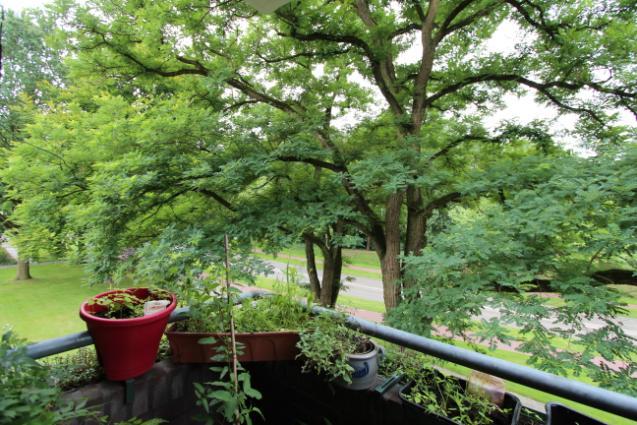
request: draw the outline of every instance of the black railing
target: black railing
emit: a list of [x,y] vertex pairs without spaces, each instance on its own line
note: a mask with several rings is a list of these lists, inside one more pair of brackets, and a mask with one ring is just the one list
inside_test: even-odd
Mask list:
[[[365,320],[348,315],[347,322],[348,326],[355,328],[368,335],[412,349],[416,351],[480,371],[580,403],[630,419],[637,420],[637,398],[611,391],[489,356]],[[27,353],[31,358],[37,359],[93,344],[91,336],[86,331],[32,344],[27,347]],[[188,315],[188,307],[174,310],[168,321],[172,322],[186,319]],[[263,296],[268,294],[259,290],[241,294],[241,299]],[[333,311],[320,307],[313,307],[313,313],[333,313]]]

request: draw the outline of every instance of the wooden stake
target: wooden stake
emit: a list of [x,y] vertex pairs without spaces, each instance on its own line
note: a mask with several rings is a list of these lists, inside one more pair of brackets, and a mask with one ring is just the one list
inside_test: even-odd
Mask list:
[[[237,357],[236,344],[235,329],[233,311],[233,304],[230,295],[231,291],[230,278],[229,244],[228,235],[224,234],[224,241],[225,265],[225,276],[227,295],[227,299],[229,310],[230,323],[231,341],[231,347],[232,361],[233,375],[235,394],[238,392],[238,370],[237,365],[238,361]],[[236,424],[240,423],[239,411],[237,409],[236,414]]]

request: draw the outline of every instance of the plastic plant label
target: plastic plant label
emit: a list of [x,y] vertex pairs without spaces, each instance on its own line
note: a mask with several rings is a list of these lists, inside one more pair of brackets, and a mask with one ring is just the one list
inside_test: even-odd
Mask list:
[[273,12],[277,9],[290,1],[291,0],[245,0],[247,4],[255,8],[258,12],[263,13],[269,13]]
[[497,377],[493,376],[477,371],[473,371],[468,379],[467,390],[469,393],[484,397],[495,405],[502,406],[504,401],[505,393],[505,384],[503,380]]
[[166,309],[171,302],[168,300],[157,300],[153,301],[148,301],[144,303],[144,314],[145,316],[156,313],[162,311]]

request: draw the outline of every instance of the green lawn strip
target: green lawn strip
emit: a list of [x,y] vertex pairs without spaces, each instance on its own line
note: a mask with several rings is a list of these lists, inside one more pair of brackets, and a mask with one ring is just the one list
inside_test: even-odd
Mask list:
[[[258,258],[265,260],[274,261],[288,264],[292,265],[305,267],[306,263],[304,260],[298,260],[290,257],[286,255],[280,254],[276,257],[271,255],[257,253],[253,254]],[[348,275],[356,277],[360,277],[372,279],[381,280],[382,278],[380,273],[371,272],[343,267],[342,273]],[[318,263],[319,267],[320,267],[320,261]]]
[[81,303],[92,295],[109,290],[106,285],[89,286],[86,282],[86,277],[81,266],[65,264],[49,264],[45,265],[31,265],[32,280],[19,282],[14,280],[16,272],[14,268],[0,269],[0,328],[9,326],[21,337],[33,342],[81,331],[86,329],[84,322],[79,318],[79,308]]

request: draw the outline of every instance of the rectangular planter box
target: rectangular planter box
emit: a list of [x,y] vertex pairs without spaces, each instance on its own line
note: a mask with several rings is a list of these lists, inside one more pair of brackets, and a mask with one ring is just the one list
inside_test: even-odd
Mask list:
[[[463,425],[448,418],[427,412],[424,407],[413,402],[405,398],[405,394],[407,394],[413,385],[411,381],[400,390],[399,395],[403,403],[405,410],[405,416],[409,421],[409,425]],[[509,411],[508,415],[495,415],[493,421],[493,425],[517,425],[522,407],[520,400],[516,397],[506,392],[503,404],[501,408]],[[461,386],[466,389],[466,380],[458,379]]]
[[[236,340],[241,346],[242,354],[237,357],[240,362],[262,362],[295,360],[300,351],[296,346],[299,340],[298,332],[287,331],[281,332],[237,333]],[[216,349],[221,342],[217,344],[200,344],[199,340],[203,338],[212,337],[219,341],[230,337],[230,333],[207,333],[181,332],[175,331],[173,326],[166,332],[172,352],[172,359],[174,363],[218,363],[210,358],[218,354]]]
[[546,405],[547,419],[547,425],[605,425],[604,423],[589,417],[558,403],[549,403]]

